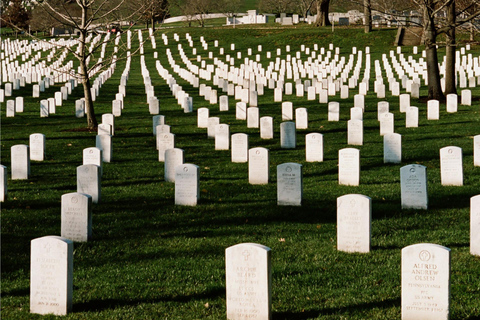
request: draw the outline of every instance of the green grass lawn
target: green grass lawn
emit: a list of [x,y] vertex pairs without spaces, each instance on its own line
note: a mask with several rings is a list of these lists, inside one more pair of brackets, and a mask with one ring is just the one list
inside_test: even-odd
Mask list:
[[[402,134],[403,160],[401,164],[383,164],[383,139],[379,134],[376,108],[378,100],[373,92],[374,62],[392,50],[396,30],[376,30],[368,35],[356,28],[316,29],[305,25],[290,28],[260,27],[168,29],[160,30],[156,37],[159,60],[194,99],[194,110],[208,106],[211,115],[230,125],[230,133],[248,133],[250,147],[264,147],[270,150],[270,184],[251,186],[248,182],[248,164],[230,162],[230,151],[214,151],[214,140],[207,139],[206,129],[196,128],[196,112],[185,115],[156,69],[150,42],[145,43],[145,60],[163,113],[175,136],[175,146],[185,150],[185,162],[199,165],[201,197],[196,207],[174,206],[174,185],[163,180],[163,162],[159,164],[138,56],[133,57],[122,116],[116,119],[112,162],[103,164],[102,202],[93,206],[93,241],[74,244],[73,310],[64,319],[226,319],[224,249],[237,243],[253,242],[272,248],[272,319],[401,319],[401,248],[415,243],[434,243],[451,248],[451,298],[450,319],[480,319],[480,258],[469,254],[469,199],[480,192],[480,167],[473,167],[473,136],[480,134],[479,88],[473,89],[473,107],[461,106],[456,114],[446,113],[442,103],[439,121],[426,121],[426,98],[411,101],[420,111],[419,128],[405,128],[405,114],[400,113],[398,97],[386,96],[395,115],[395,132]],[[360,146],[361,164],[360,187],[338,185],[338,150],[348,147],[346,129],[355,90],[350,90],[350,98],[330,97],[330,101],[340,101],[340,122],[327,122],[327,105],[293,96],[284,96],[284,101],[292,101],[295,107],[307,107],[309,114],[309,130],[297,130],[297,146],[294,150],[280,149],[281,103],[273,103],[273,90],[265,90],[265,95],[259,97],[260,116],[274,117],[275,140],[261,140],[258,129],[247,129],[245,121],[235,120],[235,101],[230,97],[230,112],[220,112],[217,105],[211,105],[198,95],[198,91],[175,74],[168,63],[164,50],[169,47],[177,63],[182,64],[177,47],[180,43],[193,63],[197,63],[185,38],[185,32],[191,35],[199,53],[209,64],[208,51],[220,59],[219,48],[224,47],[226,56],[242,52],[242,60],[236,59],[236,66],[243,62],[250,47],[256,55],[260,44],[263,67],[267,67],[266,51],[272,52],[272,62],[276,57],[276,48],[280,48],[285,59],[285,46],[290,45],[294,55],[303,43],[312,50],[315,43],[326,48],[332,42],[347,59],[353,47],[370,47],[372,64],[370,90],[365,99],[364,145]],[[17,144],[27,144],[30,133],[46,134],[46,161],[31,163],[31,179],[8,181],[8,200],[2,204],[1,254],[2,262],[1,311],[3,319],[54,319],[54,317],[29,314],[30,240],[47,235],[60,235],[60,203],[62,194],[76,192],[76,167],[82,164],[82,149],[95,146],[95,133],[85,131],[86,120],[74,118],[74,102],[83,95],[79,86],[54,116],[39,118],[39,100],[31,98],[31,85],[13,93],[25,97],[25,112],[12,118],[5,118],[5,102],[1,107],[1,164],[10,167],[10,147]],[[372,251],[367,254],[350,254],[336,251],[336,198],[349,193],[363,194],[372,198]],[[414,162],[428,167],[429,210],[402,210],[400,199],[400,167]],[[276,166],[287,161],[303,164],[303,202],[301,207],[281,207],[276,204]],[[452,145],[463,148],[464,187],[443,187],[440,182],[439,148]],[[114,74],[102,87],[95,108],[99,121],[102,113],[110,113],[126,61],[119,61]],[[324,162],[308,164],[305,159],[305,134],[318,131],[324,135]],[[57,84],[42,94],[41,99],[52,97],[62,84]],[[199,37],[203,35],[210,48],[205,51],[200,47]],[[168,47],[160,40],[162,32],[169,37]],[[479,48],[473,47],[473,56],[480,55]],[[181,37],[179,43],[172,38],[175,32]],[[411,56],[412,49],[407,47],[402,52]],[[230,51],[230,43],[236,43],[235,53]],[[421,96],[426,97],[426,87],[421,87]],[[219,40],[219,47],[214,47],[214,40]]]

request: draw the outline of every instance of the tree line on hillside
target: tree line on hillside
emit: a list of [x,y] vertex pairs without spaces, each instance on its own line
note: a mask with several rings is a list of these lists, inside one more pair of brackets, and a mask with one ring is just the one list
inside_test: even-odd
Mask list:
[[[84,88],[88,127],[93,130],[97,126],[90,89],[91,70],[98,69],[98,65],[89,63],[90,59],[104,43],[91,47],[87,47],[87,37],[91,32],[103,29],[120,22],[126,22],[130,27],[137,22],[142,22],[154,29],[157,22],[161,22],[174,11],[187,16],[195,17],[203,27],[205,14],[215,12],[223,12],[228,17],[238,12],[242,4],[242,0],[36,0],[0,0],[1,18],[1,26],[26,33],[30,37],[35,38],[33,31],[45,31],[57,26],[74,30],[79,42],[78,51],[65,47],[79,62],[80,70],[76,76]],[[445,100],[445,94],[456,93],[455,68],[456,30],[463,26],[469,26],[473,34],[476,27],[477,18],[480,14],[480,0],[259,0],[258,5],[262,11],[272,13],[299,13],[304,16],[317,12],[316,26],[326,26],[330,24],[328,13],[331,5],[336,9],[354,9],[363,10],[365,32],[372,31],[372,11],[382,14],[394,20],[407,17],[409,12],[416,11],[422,18],[414,23],[423,28],[423,42],[427,51],[428,99]],[[441,86],[437,50],[438,44],[446,46],[445,90]],[[122,51],[116,55],[120,56],[130,51],[126,46],[122,46]],[[439,42],[440,35],[445,35],[444,43]]]

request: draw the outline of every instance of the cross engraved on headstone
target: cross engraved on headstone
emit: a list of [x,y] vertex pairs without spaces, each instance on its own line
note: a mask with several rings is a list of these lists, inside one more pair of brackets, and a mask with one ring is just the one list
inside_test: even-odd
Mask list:
[[244,256],[244,260],[247,261],[250,255],[250,252],[246,250],[247,251],[245,251],[241,254]]

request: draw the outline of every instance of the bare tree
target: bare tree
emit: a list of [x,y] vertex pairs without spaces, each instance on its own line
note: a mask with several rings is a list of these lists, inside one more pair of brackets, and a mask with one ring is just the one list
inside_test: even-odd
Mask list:
[[145,21],[148,27],[150,23],[152,30],[155,31],[155,25],[157,21],[162,21],[169,16],[169,4],[168,0],[134,0],[128,2],[129,6],[133,12],[139,9],[137,8],[141,8],[143,9],[139,12],[140,16],[140,20]]
[[[79,34],[77,51],[70,47],[58,44],[64,50],[66,50],[78,60],[79,64],[79,73],[75,75],[78,80],[82,84],[84,92],[85,106],[87,117],[87,127],[94,130],[98,124],[96,119],[93,101],[91,93],[91,83],[90,79],[93,75],[93,70],[100,70],[104,67],[110,65],[118,58],[114,56],[107,56],[103,61],[93,59],[100,48],[107,44],[104,42],[100,42],[92,46],[87,46],[87,39],[89,34],[99,28],[110,24],[116,22],[117,14],[127,0],[116,0],[112,1],[104,0],[39,0],[37,3],[36,13],[44,17],[47,17],[58,25],[75,30]],[[44,40],[36,38],[33,34],[28,35],[42,42]],[[137,13],[132,12],[131,16]],[[137,11],[143,9],[139,7]],[[126,50],[122,53],[126,55]],[[122,55],[120,51],[117,55]],[[110,40],[114,40],[113,36]],[[89,63],[93,61],[93,65]]]

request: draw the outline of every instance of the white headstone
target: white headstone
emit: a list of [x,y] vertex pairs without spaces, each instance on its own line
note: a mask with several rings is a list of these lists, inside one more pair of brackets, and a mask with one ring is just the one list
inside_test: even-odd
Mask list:
[[30,153],[28,145],[15,145],[11,147],[11,180],[21,180],[28,179],[30,174]]
[[179,165],[175,168],[175,205],[196,206],[199,199],[200,199],[199,180],[200,171],[197,165],[187,163]]
[[340,106],[339,102],[329,102],[328,105],[328,121],[339,121],[340,115]]
[[85,116],[85,102],[83,99],[79,99],[75,101],[75,115],[77,118],[81,118]]
[[363,121],[361,120],[350,120],[348,121],[347,130],[347,138],[348,142],[346,142],[350,145],[363,145]]
[[301,164],[295,163],[285,163],[277,166],[277,205],[288,206],[301,206],[303,194],[302,166]]
[[409,128],[416,128],[418,127],[419,113],[418,107],[411,106],[406,108],[406,127]]
[[110,125],[110,129],[111,129],[110,135],[114,136],[114,130],[115,118],[113,114],[109,113],[102,115],[102,123],[105,124]]
[[217,126],[220,122],[220,118],[218,117],[210,117],[208,118],[207,137],[210,139],[215,139],[215,134],[216,124]]
[[387,134],[394,133],[394,114],[389,112],[387,113],[382,114],[382,118],[380,120],[380,135],[383,136]]
[[383,136],[383,141],[384,147],[383,145],[384,155],[384,163],[400,163],[402,159],[402,142],[401,144],[402,139],[401,135],[396,133],[390,133]]
[[61,236],[76,242],[87,242],[92,237],[92,199],[90,195],[79,193],[70,193],[66,194],[63,194],[61,198]]
[[175,171],[176,167],[183,164],[184,162],[184,151],[183,149],[175,148],[170,148],[172,149],[167,149],[165,152],[164,171],[164,178],[166,182],[175,182],[175,176],[176,172]]
[[272,280],[271,255],[271,249],[263,245],[252,243],[242,243],[227,248],[225,252],[226,276],[226,299],[227,319],[232,320],[254,319],[261,320],[271,320],[271,284]]
[[474,166],[480,166],[480,135],[475,135],[473,141],[473,150]]
[[15,115],[15,100],[7,100],[6,113],[6,117],[14,117]]
[[73,243],[71,240],[56,236],[45,236],[45,237],[33,239],[31,243],[30,285],[30,312],[37,314],[45,314],[66,315],[72,308],[73,284]]
[[273,139],[274,135],[273,121],[273,117],[267,116],[260,118],[260,138],[263,139]]
[[249,184],[268,184],[269,178],[269,150],[264,148],[260,147],[249,149],[248,158],[248,168]]
[[471,106],[471,101],[472,95],[471,90],[467,89],[465,89],[461,91],[461,104],[464,105]]
[[248,162],[248,135],[243,133],[236,133],[238,134],[233,134],[231,137],[231,161],[235,163],[243,163]]
[[400,108],[400,112],[405,113],[410,105],[410,94],[406,93],[402,94],[400,94],[399,98]]
[[220,106],[219,104],[220,111],[227,111],[229,110],[229,106],[228,95],[223,95],[221,96],[220,97]]
[[480,194],[475,196],[471,197],[470,202],[470,253],[473,255],[480,256],[480,234],[478,231],[480,227]]
[[24,112],[24,98],[20,96],[15,98],[15,113],[20,113]]
[[340,185],[345,185],[358,186],[360,179],[360,152],[358,149],[350,148],[339,149],[338,155],[339,153],[338,180]]
[[45,155],[45,135],[40,133],[34,133],[36,134],[31,134],[29,137],[29,142],[30,160],[33,161],[44,161]]
[[401,194],[402,209],[421,209],[428,210],[428,199],[427,176],[427,168],[424,166],[415,164],[411,164],[400,168]]
[[353,252],[366,253],[370,252],[371,232],[371,212],[372,214],[371,198],[358,194],[348,194],[337,198],[337,250],[347,252]]
[[439,101],[437,100],[429,100],[427,103],[427,119],[430,120],[439,120]]
[[175,134],[169,133],[159,133],[157,136],[158,157],[158,162],[164,162],[165,160],[165,153],[167,150],[175,148]]
[[208,128],[209,110],[208,108],[199,108],[197,111],[197,127],[200,128]]
[[282,121],[292,121],[293,119],[293,103],[291,102],[282,102]]
[[441,184],[444,186],[463,186],[463,161],[462,150],[460,147],[452,146],[448,146],[440,149],[440,158],[441,180]]
[[229,150],[230,138],[230,129],[228,124],[217,124],[215,128],[215,150]]
[[308,112],[306,108],[299,108],[295,109],[295,120],[296,128],[299,129],[308,129]]
[[247,128],[259,128],[259,108],[257,107],[248,107],[247,110]]
[[102,150],[102,157],[103,161],[108,163],[111,162],[113,150],[112,143],[112,136],[110,135],[97,135],[96,138],[96,147]]
[[306,135],[305,141],[306,149],[306,161],[309,162],[322,162],[323,160],[323,135],[319,133],[311,133]]
[[236,119],[239,120],[246,120],[247,118],[247,104],[244,102],[237,102],[236,105]]
[[92,197],[92,203],[99,203],[101,196],[101,180],[100,167],[92,164],[87,165],[82,165],[77,167],[77,192],[87,194]]
[[452,93],[451,94],[447,94],[446,99],[446,111],[449,113],[453,113],[457,112],[458,104],[458,98],[456,94]]
[[450,292],[450,249],[439,245],[433,244],[423,243],[408,246],[402,249],[401,289],[402,320],[414,320],[418,319],[427,320],[449,320]]

